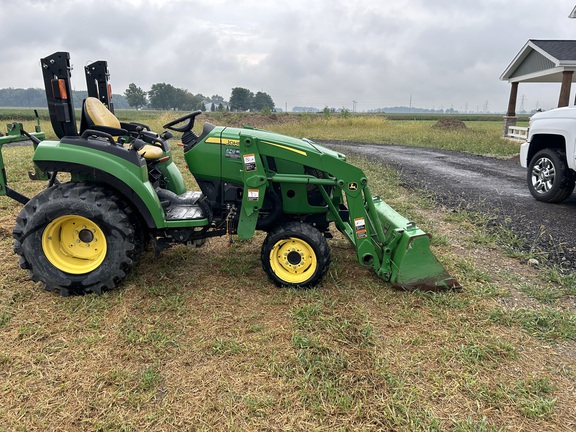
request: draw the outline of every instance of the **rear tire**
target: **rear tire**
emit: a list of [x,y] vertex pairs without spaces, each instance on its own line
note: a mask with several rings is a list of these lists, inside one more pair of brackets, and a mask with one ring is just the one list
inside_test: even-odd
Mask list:
[[123,280],[134,265],[135,258],[141,251],[142,246],[135,235],[134,227],[128,213],[128,208],[110,191],[102,187],[89,184],[71,182],[52,187],[40,193],[26,204],[17,218],[16,225],[13,232],[15,252],[20,256],[20,264],[22,268],[27,269],[32,280],[42,282],[48,291],[58,290],[63,295],[93,292],[100,294],[105,290],[110,290]]
[[272,230],[267,236],[262,246],[261,253],[261,260],[263,268],[270,279],[279,287],[309,288],[317,285],[322,279],[328,270],[331,259],[330,249],[323,235],[315,228],[308,224],[299,222],[289,222]]
[[568,166],[566,160],[565,155],[554,149],[544,149],[535,154],[529,164],[527,174],[527,182],[530,192],[535,199],[539,201],[551,203],[558,203],[569,197],[572,193],[575,187],[575,175]]

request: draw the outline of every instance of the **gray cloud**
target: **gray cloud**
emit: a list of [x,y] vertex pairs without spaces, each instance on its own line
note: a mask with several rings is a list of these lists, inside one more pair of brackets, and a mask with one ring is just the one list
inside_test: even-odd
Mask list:
[[[102,0],[4,0],[0,5],[0,55],[3,60],[0,72],[0,87],[42,87],[39,58],[57,51],[69,51],[74,65],[73,84],[78,90],[85,87],[81,66],[96,60],[108,60],[115,92],[122,93],[132,81],[146,90],[156,82],[164,82],[210,96],[217,93],[228,99],[232,88],[238,86],[269,93],[280,107],[298,105],[351,107],[354,99],[359,110],[395,105],[412,105],[430,108],[481,109],[487,104],[490,110],[501,111],[506,108],[510,85],[499,81],[499,76],[529,38],[570,39],[576,34],[576,21],[566,18],[575,4],[564,0],[488,0],[473,2],[407,0],[385,1],[300,0],[265,2],[254,0],[132,0],[124,1]],[[549,108],[557,103],[559,85],[527,85],[520,85],[520,94],[529,110],[539,105]]]

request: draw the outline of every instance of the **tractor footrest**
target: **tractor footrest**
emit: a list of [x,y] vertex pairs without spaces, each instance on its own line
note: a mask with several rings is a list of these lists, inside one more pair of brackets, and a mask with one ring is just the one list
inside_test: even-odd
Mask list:
[[206,218],[206,214],[201,205],[199,205],[203,197],[202,192],[188,191],[180,195],[178,195],[168,190],[158,188],[156,191],[164,209],[167,220],[193,220]]
[[202,219],[206,217],[200,206],[194,205],[172,205],[165,209],[166,219],[169,220],[187,220]]

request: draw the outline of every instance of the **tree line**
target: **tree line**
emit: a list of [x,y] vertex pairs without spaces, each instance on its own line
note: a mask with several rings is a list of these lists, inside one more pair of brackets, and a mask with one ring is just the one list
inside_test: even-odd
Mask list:
[[[145,91],[132,82],[123,94],[113,94],[112,100],[116,109],[141,108],[148,108],[162,110],[177,110],[190,111],[194,110],[211,111],[273,111],[275,106],[271,96],[263,92],[253,93],[247,89],[239,87],[233,88],[229,101],[218,95],[206,97],[201,94],[194,95],[186,89],[176,88],[170,84],[160,83],[152,85],[150,91]],[[45,90],[38,88],[5,88],[0,90],[0,107],[17,107],[36,108],[47,107]],[[87,96],[87,90],[73,90],[72,95],[74,106],[78,108],[82,106],[82,102]]]
[[[0,107],[7,107],[40,108],[47,107],[46,94],[44,89],[36,88],[29,88],[25,89],[19,88],[4,88],[0,90]],[[87,90],[73,90],[72,93],[73,102],[75,107],[80,108],[83,100],[87,97]],[[113,94],[112,100],[116,109],[128,109],[129,107],[125,97],[119,94]]]
[[128,106],[139,109],[147,107],[162,110],[180,110],[189,111],[193,110],[212,111],[273,111],[275,105],[270,95],[262,92],[253,93],[247,89],[239,87],[233,87],[229,101],[225,101],[223,97],[219,95],[208,97],[201,94],[194,95],[186,89],[178,88],[166,83],[157,83],[152,85],[150,91],[146,91],[132,82],[124,93]]

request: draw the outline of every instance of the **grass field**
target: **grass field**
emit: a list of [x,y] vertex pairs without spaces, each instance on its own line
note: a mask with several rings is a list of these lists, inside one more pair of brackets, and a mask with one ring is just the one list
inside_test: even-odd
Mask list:
[[[314,290],[278,290],[265,277],[258,258],[262,235],[227,246],[227,238],[212,239],[200,250],[174,246],[157,257],[148,251],[122,287],[101,296],[61,297],[43,291],[20,269],[12,247],[11,231],[20,205],[4,197],[0,201],[0,255],[3,264],[0,295],[0,430],[103,431],[181,430],[404,431],[567,431],[576,429],[576,280],[551,268],[532,268],[525,264],[529,256],[513,248],[514,233],[493,234],[485,229],[486,221],[479,215],[441,209],[420,192],[404,190],[396,173],[361,159],[352,160],[367,172],[372,191],[433,235],[433,252],[465,288],[460,292],[408,293],[395,291],[372,272],[358,265],[352,248],[336,231],[330,243],[334,260],[325,281]],[[434,121],[394,121],[383,119],[335,117],[271,122],[267,128],[317,139],[334,139],[472,148],[469,138],[485,143],[474,151],[507,157],[517,151],[517,145],[500,139],[497,122],[467,122],[468,131],[439,131],[431,128]],[[30,195],[43,186],[28,180],[25,171],[30,168],[31,148],[13,147],[3,149],[11,186]],[[220,117],[213,119],[264,126],[262,118]],[[154,129],[176,115],[169,113],[148,120]],[[183,168],[181,150],[174,150]]]

